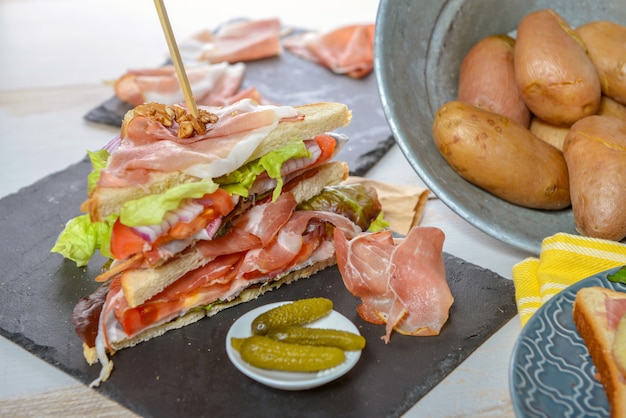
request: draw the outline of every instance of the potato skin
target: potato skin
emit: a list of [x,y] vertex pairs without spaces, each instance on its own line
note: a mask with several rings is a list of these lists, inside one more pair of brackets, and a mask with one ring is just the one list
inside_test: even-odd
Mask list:
[[626,237],[626,121],[614,117],[593,115],[579,120],[571,127],[564,143],[563,151],[569,170],[572,207],[576,228],[580,234],[591,237],[619,241]]
[[529,129],[535,136],[562,151],[564,141],[570,128],[568,127],[560,126],[556,126],[548,123],[535,116],[532,116]]
[[554,210],[570,206],[568,171],[562,152],[533,135],[530,131],[511,119],[458,101],[445,103],[437,112],[433,124],[433,134],[435,143],[443,157],[457,173],[470,182],[509,202],[529,208]]
[[530,112],[523,99],[515,78],[514,55],[515,40],[507,35],[493,35],[482,39],[472,47],[462,62],[459,73],[458,100],[508,117],[518,122],[523,126],[528,127],[530,122]]
[[605,95],[613,99],[622,104],[626,104],[626,27],[619,24],[607,21],[595,21],[586,24],[576,29],[576,32],[586,46],[588,54],[598,73],[600,79],[602,91]]
[[607,116],[612,116],[626,121],[626,106],[608,97],[603,95],[599,109],[596,115]]
[[584,46],[566,22],[555,11],[547,9],[533,12],[525,16],[518,25],[514,58],[516,78],[524,100],[533,114],[553,125],[570,125],[580,118],[597,113],[601,95],[600,82],[595,67],[587,55]]

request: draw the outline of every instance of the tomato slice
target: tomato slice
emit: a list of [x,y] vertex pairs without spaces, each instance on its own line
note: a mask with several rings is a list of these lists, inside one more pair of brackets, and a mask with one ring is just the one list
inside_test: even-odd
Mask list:
[[325,162],[331,159],[334,153],[336,145],[336,140],[332,137],[328,135],[322,134],[318,135],[314,138],[317,144],[320,148],[322,152],[316,163],[320,163]]
[[181,222],[173,226],[168,232],[168,238],[165,242],[175,239],[183,239],[188,238],[205,228],[214,220],[231,212],[234,208],[234,204],[228,192],[220,189],[210,195],[206,195],[198,201],[205,204],[205,210],[190,222]]
[[[167,234],[157,238],[151,246],[154,249],[162,245],[175,239],[182,239],[190,237],[204,228],[212,221],[220,216],[224,216],[234,209],[234,204],[228,192],[218,188],[216,192],[206,195],[198,201],[205,205],[205,210],[196,218],[190,222],[186,223],[179,223],[170,229]],[[146,251],[146,242],[134,229],[121,223],[118,218],[114,224],[111,237],[111,252],[114,258],[120,260],[124,260],[133,255],[139,253]]]
[[224,216],[231,212],[234,208],[234,204],[232,199],[229,193],[222,189],[218,189],[214,193],[205,196],[202,200],[206,200],[210,201],[210,205],[216,212],[220,216]]
[[134,254],[142,252],[146,243],[146,241],[132,228],[122,224],[118,218],[115,222],[112,230],[110,247],[111,253],[115,259],[124,260]]

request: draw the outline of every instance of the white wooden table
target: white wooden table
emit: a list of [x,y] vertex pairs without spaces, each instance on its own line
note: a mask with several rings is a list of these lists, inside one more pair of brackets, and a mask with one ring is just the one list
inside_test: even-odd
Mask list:
[[[0,154],[0,198],[11,194],[54,172],[62,170],[81,159],[87,150],[98,149],[117,133],[118,129],[84,121],[83,116],[90,109],[111,97],[113,89],[105,83],[124,73],[128,68],[149,67],[163,63],[167,50],[153,2],[148,0],[0,0],[0,118],[2,150]],[[0,338],[0,416],[131,416],[130,412],[4,338]],[[508,386],[509,357],[521,327],[516,316],[412,408],[406,415],[410,417],[481,416],[513,416]],[[211,28],[231,19],[241,17],[278,17],[285,23],[298,27],[316,29],[332,28],[343,24],[375,21],[378,0],[317,0],[313,2],[241,0],[235,3],[192,0],[169,0],[166,4],[175,34],[179,40],[203,28]],[[446,234],[445,251],[511,279],[512,266],[529,255],[481,232],[453,213],[437,199],[431,199],[427,205],[422,224],[439,226]],[[373,178],[399,184],[423,184],[395,146],[367,175]]]

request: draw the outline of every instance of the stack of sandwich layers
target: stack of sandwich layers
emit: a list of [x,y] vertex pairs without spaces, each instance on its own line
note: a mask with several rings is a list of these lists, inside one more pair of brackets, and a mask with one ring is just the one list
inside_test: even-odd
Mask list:
[[259,105],[249,99],[224,107],[200,107],[198,116],[191,115],[183,106],[168,106],[152,103],[139,106],[125,116],[120,136],[102,151],[91,154],[94,170],[89,177],[89,195],[82,207],[86,214],[69,221],[53,249],[83,266],[97,249],[113,260],[96,280],[104,282],[99,290],[77,302],[72,322],[84,343],[85,358],[91,363],[99,360],[103,367],[100,377],[94,384],[107,379],[113,366],[107,355],[216,313],[225,308],[254,298],[285,283],[309,276],[336,263],[332,232],[339,227],[348,238],[368,229],[382,210],[374,189],[358,185],[340,185],[348,174],[347,164],[331,160],[346,138],[331,132],[349,124],[351,112],[344,104],[320,103],[296,107]]

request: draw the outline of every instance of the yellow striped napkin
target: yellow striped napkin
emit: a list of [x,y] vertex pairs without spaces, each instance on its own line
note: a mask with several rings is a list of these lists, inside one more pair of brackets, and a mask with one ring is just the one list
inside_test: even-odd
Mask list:
[[528,258],[515,265],[512,272],[515,287],[517,307],[522,327],[539,307],[556,294],[570,285],[597,273],[619,266],[626,265],[626,245],[618,242],[585,237],[563,233],[558,233],[543,240],[539,258]]

